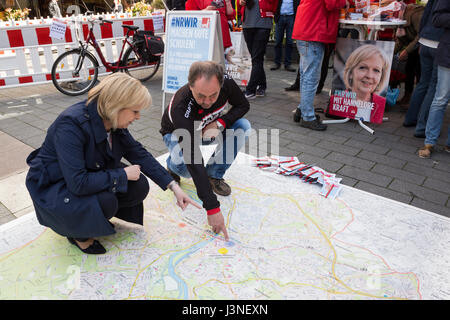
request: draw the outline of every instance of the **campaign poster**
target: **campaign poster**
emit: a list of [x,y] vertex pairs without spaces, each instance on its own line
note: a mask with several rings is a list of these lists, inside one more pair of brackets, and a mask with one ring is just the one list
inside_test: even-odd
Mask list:
[[198,61],[209,60],[211,44],[210,38],[214,36],[213,31],[215,30],[212,26],[215,18],[211,15],[205,15],[181,14],[179,15],[168,15],[168,25],[166,33],[165,75],[164,80],[164,84],[165,92],[174,93],[181,87],[187,83],[188,70],[193,62]]
[[247,45],[244,39],[242,32],[230,32],[232,47],[228,48],[225,52],[225,66],[227,74],[234,79],[237,84],[241,86],[247,86],[248,82],[250,78],[252,66],[251,60],[251,56],[248,50]]
[[329,114],[372,123],[382,123],[386,102],[385,96],[388,85],[395,43],[392,41],[368,41],[345,38],[337,38],[336,49],[334,59],[334,70],[331,96],[328,111]]

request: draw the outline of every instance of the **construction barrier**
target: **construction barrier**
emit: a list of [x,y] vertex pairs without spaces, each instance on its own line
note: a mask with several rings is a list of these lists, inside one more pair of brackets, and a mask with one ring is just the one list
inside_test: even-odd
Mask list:
[[[38,19],[14,22],[3,22],[0,26],[0,89],[20,86],[46,83],[51,81],[51,69],[55,59],[69,48],[80,46],[76,37],[75,28],[79,28],[79,34],[86,40],[89,30],[87,16],[79,16],[75,18],[62,18],[67,22],[68,26],[63,40],[58,40],[50,37],[50,29],[53,19]],[[152,16],[129,17],[125,14],[103,14],[104,19],[112,20],[113,24],[106,23],[102,25],[95,24],[94,33],[97,41],[101,47],[102,52],[108,62],[116,61],[119,56],[127,30],[122,27],[122,24],[139,26],[140,30],[154,30],[153,20]],[[105,74],[106,70],[94,49],[90,46],[89,50],[97,57],[100,67],[99,74]],[[75,24],[74,20],[79,20]]]

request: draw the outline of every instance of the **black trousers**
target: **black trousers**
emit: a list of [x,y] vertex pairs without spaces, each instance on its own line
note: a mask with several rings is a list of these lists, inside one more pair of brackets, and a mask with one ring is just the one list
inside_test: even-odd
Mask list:
[[321,71],[321,75],[318,86],[321,90],[323,88],[328,72],[329,66],[329,62],[331,55],[333,52],[335,45],[336,44],[325,44],[325,48],[324,55],[322,63]]
[[[128,181],[128,188],[126,193],[113,193],[108,191],[104,191],[97,194],[96,195],[105,218],[109,220],[115,216],[120,215],[121,211],[125,216],[127,212],[141,211],[142,209],[144,199],[146,198],[149,192],[149,186],[147,178],[142,173],[137,181]],[[83,242],[88,240],[88,238],[76,238],[77,241]]]
[[258,86],[264,90],[267,88],[266,77],[264,69],[264,57],[271,30],[270,29],[256,28],[244,28],[243,33],[252,61],[252,69],[249,81],[246,88],[247,93],[255,93]]
[[[322,89],[324,85],[326,78],[328,74],[329,65],[329,61],[335,47],[335,44],[325,44],[325,48],[324,55],[322,63],[321,72],[321,76],[319,82],[318,88]],[[300,86],[300,74],[299,69],[298,67],[296,79],[293,85],[293,86],[298,87]]]
[[420,57],[418,51],[418,49],[416,49],[411,52],[408,56],[406,64],[406,71],[405,88],[405,92],[412,93],[414,89],[414,84],[419,82],[420,78],[421,69],[420,66]]

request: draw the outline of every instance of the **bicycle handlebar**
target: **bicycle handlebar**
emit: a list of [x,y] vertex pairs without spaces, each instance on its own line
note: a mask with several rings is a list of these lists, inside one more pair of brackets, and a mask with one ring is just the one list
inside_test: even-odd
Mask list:
[[112,24],[113,22],[113,21],[105,19],[104,18],[100,16],[100,17],[97,19],[103,23],[108,23]]

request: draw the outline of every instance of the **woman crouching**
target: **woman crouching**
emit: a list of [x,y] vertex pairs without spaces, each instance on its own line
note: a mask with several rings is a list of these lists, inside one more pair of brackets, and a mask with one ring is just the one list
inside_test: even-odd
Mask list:
[[[189,204],[202,208],[186,195],[170,175],[141,144],[133,138],[127,128],[132,122],[140,118],[140,111],[150,107],[152,101],[148,90],[138,81],[123,73],[115,73],[106,77],[95,87],[89,91],[87,100],[76,104],[63,111],[48,129],[46,137],[41,147],[30,154],[27,159],[30,169],[27,175],[26,184],[34,205],[38,220],[41,224],[68,238],[69,242],[77,246],[82,252],[90,254],[104,254],[106,250],[95,237],[107,236],[115,233],[114,225],[108,221],[113,217],[143,225],[143,202],[149,191],[148,181],[141,171],[164,190],[168,188],[174,192],[178,205],[183,209]],[[121,162],[122,157],[132,164],[128,166]]]

